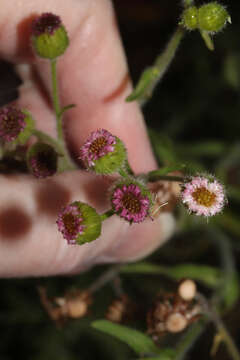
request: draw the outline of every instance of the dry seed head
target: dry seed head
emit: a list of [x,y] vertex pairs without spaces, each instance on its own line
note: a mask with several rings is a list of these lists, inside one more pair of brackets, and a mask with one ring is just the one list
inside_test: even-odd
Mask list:
[[180,313],[174,313],[168,316],[166,323],[166,330],[172,333],[176,333],[181,331],[185,329],[188,324],[187,320],[184,315],[183,315]]

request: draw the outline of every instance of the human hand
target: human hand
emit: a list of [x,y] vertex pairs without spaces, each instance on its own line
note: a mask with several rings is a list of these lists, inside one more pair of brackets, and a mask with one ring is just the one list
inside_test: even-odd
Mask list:
[[[3,0],[1,4],[0,22],[1,30],[0,52],[2,58],[18,64],[18,70],[24,82],[20,89],[20,96],[17,102],[18,106],[28,109],[36,120],[37,128],[55,136],[55,124],[54,113],[50,104],[50,93],[51,85],[48,61],[34,57],[30,44],[30,30],[32,19],[44,12],[51,12],[61,17],[70,37],[70,45],[66,52],[58,61],[58,73],[61,101],[63,105],[74,103],[76,107],[66,112],[64,117],[65,133],[68,145],[76,159],[79,155],[80,147],[91,132],[99,128],[104,128],[120,138],[126,144],[130,165],[137,173],[150,171],[156,166],[150,147],[141,113],[136,103],[127,104],[124,100],[131,90],[131,85],[111,2],[107,0],[87,0],[83,1],[73,0],[43,0],[18,2]],[[146,255],[164,242],[172,233],[174,226],[173,216],[166,212],[161,214],[157,220],[131,225],[114,216],[104,222],[101,237],[95,241],[81,246],[69,246],[57,230],[56,218],[60,208],[74,200],[85,201],[103,213],[108,207],[106,195],[109,184],[104,178],[80,170],[60,174],[44,180],[37,180],[29,175],[1,175],[0,216],[0,275],[5,277],[12,276],[31,276],[76,273],[98,263],[123,262],[131,261]]]

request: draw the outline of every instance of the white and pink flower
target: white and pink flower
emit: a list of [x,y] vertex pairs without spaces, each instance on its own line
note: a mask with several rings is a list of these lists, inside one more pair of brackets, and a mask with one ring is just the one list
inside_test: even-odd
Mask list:
[[226,201],[225,193],[223,187],[214,177],[208,176],[199,176],[194,177],[190,178],[190,180],[184,183],[182,187],[181,198],[183,203],[189,210],[192,213],[199,216],[207,216],[205,217],[213,216],[220,212],[223,208]]

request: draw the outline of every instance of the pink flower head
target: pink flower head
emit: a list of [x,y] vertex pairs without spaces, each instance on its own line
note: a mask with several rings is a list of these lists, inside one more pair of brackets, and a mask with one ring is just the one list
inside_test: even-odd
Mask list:
[[116,140],[115,136],[114,136],[106,130],[104,129],[99,129],[96,131],[91,133],[90,137],[87,140],[80,150],[80,157],[87,167],[92,167],[96,164],[93,162],[98,159],[103,157],[109,153],[114,151],[114,145],[116,144]]
[[6,106],[1,109],[0,110],[0,136],[3,140],[8,142],[11,141],[15,140],[18,136],[24,129],[26,125],[25,119],[26,115],[20,110],[11,106]]
[[49,35],[53,35],[56,30],[62,25],[60,17],[51,13],[43,13],[33,21],[32,26],[32,32],[34,36],[39,36],[42,34],[46,33]]
[[113,210],[121,217],[130,222],[139,223],[143,221],[146,217],[148,215],[151,202],[149,197],[146,192],[143,191],[140,186],[134,183],[128,184],[122,184],[117,186],[113,192],[111,201],[112,201]]
[[71,204],[62,209],[63,210],[59,213],[58,218],[56,222],[58,226],[59,231],[62,232],[64,238],[67,240],[68,244],[74,245],[77,244],[76,239],[77,236],[83,233],[85,227],[86,226],[82,225],[83,218],[78,206],[74,205]]
[[30,148],[28,158],[28,163],[30,171],[35,177],[40,178],[45,178],[51,176],[53,176],[57,171],[57,166],[58,156],[54,148],[47,144],[43,143],[36,143]]
[[215,215],[221,211],[226,201],[223,187],[216,179],[209,177],[199,176],[195,176],[197,177],[192,177],[190,181],[183,184],[182,191],[181,195],[182,201],[188,208],[190,212],[195,214],[199,216],[211,216]]

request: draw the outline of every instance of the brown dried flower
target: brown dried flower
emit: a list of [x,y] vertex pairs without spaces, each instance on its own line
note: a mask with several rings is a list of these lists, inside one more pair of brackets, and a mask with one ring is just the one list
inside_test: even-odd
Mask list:
[[181,298],[178,294],[167,294],[163,296],[158,296],[152,308],[148,311],[147,315],[147,319],[148,333],[151,334],[154,340],[157,341],[160,336],[168,332],[173,333],[179,332],[183,330],[190,324],[199,318],[201,311],[201,307],[197,302],[193,301],[186,301]]

